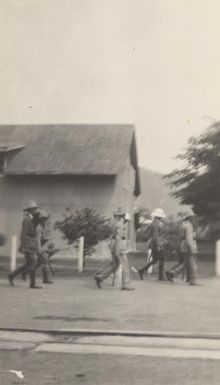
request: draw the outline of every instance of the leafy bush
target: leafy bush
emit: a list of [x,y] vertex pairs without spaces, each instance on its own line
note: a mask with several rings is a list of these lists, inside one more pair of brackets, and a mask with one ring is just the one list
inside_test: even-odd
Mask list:
[[63,235],[65,240],[66,238],[69,244],[73,243],[82,236],[84,237],[84,255],[89,255],[93,253],[97,244],[102,241],[110,239],[112,235],[113,229],[111,220],[101,215],[91,208],[86,208],[67,215],[62,220],[55,222],[55,229],[58,229]]
[[4,245],[6,241],[6,236],[2,233],[0,233],[0,246],[4,246]]

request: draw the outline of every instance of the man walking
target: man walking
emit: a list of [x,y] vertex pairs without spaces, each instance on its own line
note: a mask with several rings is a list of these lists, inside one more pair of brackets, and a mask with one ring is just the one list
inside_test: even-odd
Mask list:
[[196,234],[194,220],[195,214],[190,208],[185,215],[179,231],[179,249],[181,260],[179,264],[175,266],[170,270],[166,272],[167,279],[171,282],[174,282],[174,277],[181,273],[187,272],[187,282],[189,282],[189,285],[200,285],[196,282],[197,276],[197,255],[198,251],[196,239]]
[[121,290],[135,290],[130,285],[130,269],[128,260],[127,255],[127,228],[126,221],[125,217],[126,213],[122,208],[118,208],[118,210],[113,213],[115,220],[114,230],[113,235],[110,246],[111,251],[112,255],[112,260],[110,264],[107,268],[100,272],[96,274],[95,279],[98,288],[101,288],[101,284],[104,279],[108,278],[111,274],[115,274],[121,263],[122,269],[122,285]]
[[143,280],[144,274],[149,268],[151,266],[159,262],[159,280],[165,280],[164,269],[164,264],[165,260],[164,251],[165,242],[164,235],[164,227],[163,220],[165,217],[164,211],[160,208],[158,208],[154,210],[154,211],[151,215],[153,219],[152,223],[149,226],[149,237],[150,247],[152,250],[151,256],[152,256],[151,260],[147,262],[147,264],[142,268],[138,270],[138,273],[141,280]]
[[11,285],[14,286],[14,282],[13,282],[17,275],[21,274],[24,276],[30,273],[30,288],[34,289],[38,289],[42,287],[36,286],[36,281],[35,281],[37,261],[37,249],[36,232],[34,223],[34,219],[37,213],[37,203],[33,201],[29,201],[24,209],[24,215],[21,232],[20,239],[20,244],[19,251],[25,255],[26,261],[23,265],[12,272],[7,276]]
[[46,234],[46,223],[48,219],[48,214],[45,210],[41,210],[39,213],[39,219],[38,223],[36,227],[37,252],[38,256],[38,265],[43,267],[42,268],[43,282],[45,284],[50,284],[54,283],[49,279],[49,260],[48,243],[49,239],[47,235]]

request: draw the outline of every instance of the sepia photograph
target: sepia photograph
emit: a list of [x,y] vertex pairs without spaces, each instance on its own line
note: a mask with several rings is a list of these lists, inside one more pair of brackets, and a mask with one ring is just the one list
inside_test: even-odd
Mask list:
[[219,97],[220,75],[220,1],[214,0],[0,0],[0,292],[0,385],[220,385],[220,196],[220,108]]

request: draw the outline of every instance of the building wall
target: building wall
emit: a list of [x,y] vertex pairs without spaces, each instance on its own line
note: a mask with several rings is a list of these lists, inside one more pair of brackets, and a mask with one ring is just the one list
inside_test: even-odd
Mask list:
[[[119,206],[124,206],[132,215],[132,210],[134,206],[133,186],[134,180],[134,171],[128,160],[127,168],[117,176],[58,176],[54,175],[48,176],[7,176],[0,178],[0,212],[1,220],[0,231],[5,233],[8,240],[5,247],[0,248],[0,254],[10,255],[11,239],[12,235],[17,235],[19,237],[23,213],[22,209],[28,199],[32,199],[36,201],[39,206],[47,210],[52,216],[52,223],[61,218],[67,209],[74,210],[86,207],[92,207],[98,211],[108,217],[112,217],[112,212]],[[134,239],[133,222],[130,226],[130,234],[134,246]],[[55,233],[57,239],[60,237]]]

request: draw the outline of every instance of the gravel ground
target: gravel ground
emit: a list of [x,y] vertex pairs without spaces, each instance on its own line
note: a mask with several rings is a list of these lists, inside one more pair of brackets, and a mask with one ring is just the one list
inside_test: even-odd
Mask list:
[[201,279],[202,286],[194,287],[187,285],[180,280],[174,285],[167,282],[158,282],[156,276],[149,276],[143,281],[136,279],[132,283],[136,290],[129,292],[122,291],[117,287],[112,288],[110,280],[106,281],[101,290],[97,289],[93,277],[75,277],[71,279],[56,278],[54,285],[45,285],[42,290],[29,290],[28,283],[16,279],[16,287],[10,287],[6,279],[0,280],[1,293],[0,300],[0,306],[2,310],[0,316],[0,327],[9,328],[64,329],[70,328],[132,330],[205,333],[220,333],[220,304],[218,296],[220,284],[220,280],[216,278],[205,278]]

